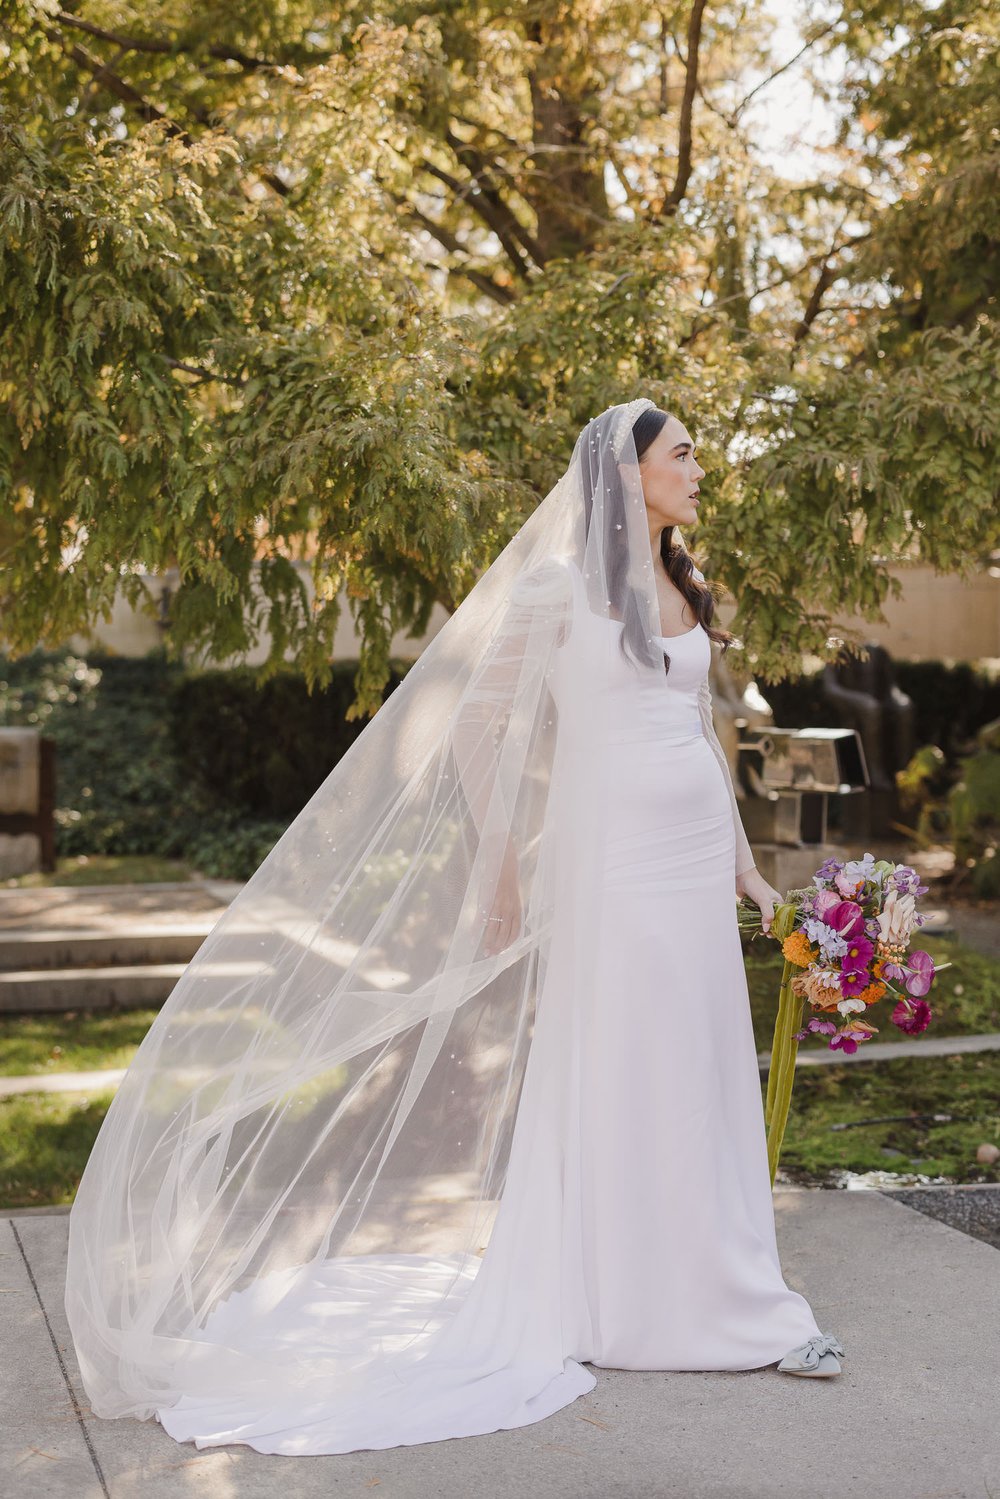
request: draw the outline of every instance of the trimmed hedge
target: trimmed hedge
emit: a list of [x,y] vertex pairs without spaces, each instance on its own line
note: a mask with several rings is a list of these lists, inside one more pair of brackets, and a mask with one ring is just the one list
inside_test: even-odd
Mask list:
[[[174,685],[171,707],[172,754],[183,771],[217,802],[255,816],[290,821],[320,785],[369,720],[346,720],[344,714],[354,696],[355,661],[336,663],[333,680],[326,690],[308,694],[303,678],[289,671],[279,673],[258,687],[253,668],[216,669],[186,676]],[[403,673],[393,671],[386,694],[402,680]]]

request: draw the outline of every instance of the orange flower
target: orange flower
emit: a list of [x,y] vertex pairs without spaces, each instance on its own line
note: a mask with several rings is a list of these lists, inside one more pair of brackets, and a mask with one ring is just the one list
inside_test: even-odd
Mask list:
[[818,948],[814,948],[810,943],[804,932],[796,930],[789,934],[782,943],[782,954],[790,962],[805,969],[818,958]]
[[867,1005],[873,1004],[879,1000],[885,993],[887,987],[885,983],[877,981],[869,984],[857,996]]

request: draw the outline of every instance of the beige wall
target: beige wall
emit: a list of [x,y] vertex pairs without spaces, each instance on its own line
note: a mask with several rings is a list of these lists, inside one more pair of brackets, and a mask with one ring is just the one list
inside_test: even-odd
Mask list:
[[[884,607],[887,623],[866,622],[861,616],[838,617],[836,624],[863,631],[863,638],[880,642],[897,658],[915,659],[944,658],[967,659],[1000,658],[1000,569],[984,571],[965,579],[952,575],[939,575],[927,566],[904,566],[894,570],[904,586],[899,600],[888,599]],[[157,622],[134,611],[119,596],[110,623],[99,622],[93,637],[103,647],[125,655],[142,655],[162,639]],[[414,656],[447,620],[447,612],[437,605],[427,635],[419,642],[400,632],[394,637],[392,651],[401,657]],[[334,657],[340,659],[357,656],[357,641],[346,599],[334,642]],[[176,574],[149,579],[150,591],[157,599],[165,586],[176,585]],[[266,657],[266,647],[262,645],[242,659],[254,665]],[[88,642],[81,636],[72,636],[69,645],[82,651]],[[723,623],[732,617],[732,608],[719,609]],[[299,565],[308,588],[308,565]]]

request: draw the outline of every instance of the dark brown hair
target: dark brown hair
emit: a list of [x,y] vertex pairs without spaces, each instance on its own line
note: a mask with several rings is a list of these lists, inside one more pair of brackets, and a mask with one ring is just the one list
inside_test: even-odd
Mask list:
[[[699,581],[693,575],[694,563],[686,549],[673,541],[674,525],[663,527],[660,539],[660,555],[666,574],[685,599],[710,638],[720,643],[725,654],[735,638],[730,631],[719,625],[712,624],[716,606],[714,596],[708,584]],[[631,428],[637,457],[641,463],[646,452],[667,421],[668,413],[654,407],[647,407],[639,415]],[[669,671],[670,657],[664,650],[665,671]]]

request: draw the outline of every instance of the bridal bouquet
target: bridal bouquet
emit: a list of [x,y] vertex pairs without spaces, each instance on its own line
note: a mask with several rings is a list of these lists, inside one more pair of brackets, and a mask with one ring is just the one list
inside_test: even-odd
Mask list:
[[[938,969],[926,951],[908,948],[912,933],[927,919],[916,911],[916,898],[927,891],[911,866],[879,860],[869,851],[859,860],[826,859],[807,887],[792,892],[775,910],[770,934],[781,941],[784,962],[770,1063],[765,1114],[772,1185],[791,1099],[798,1042],[810,1036],[826,1037],[829,1048],[851,1055],[879,1029],[865,1017],[869,1008],[887,995],[897,998],[890,1020],[908,1036],[923,1032],[931,1021],[931,1008],[925,999]],[[740,912],[740,927],[760,926],[759,911],[748,922]],[[803,1027],[802,1016],[806,1002],[814,1012]]]

